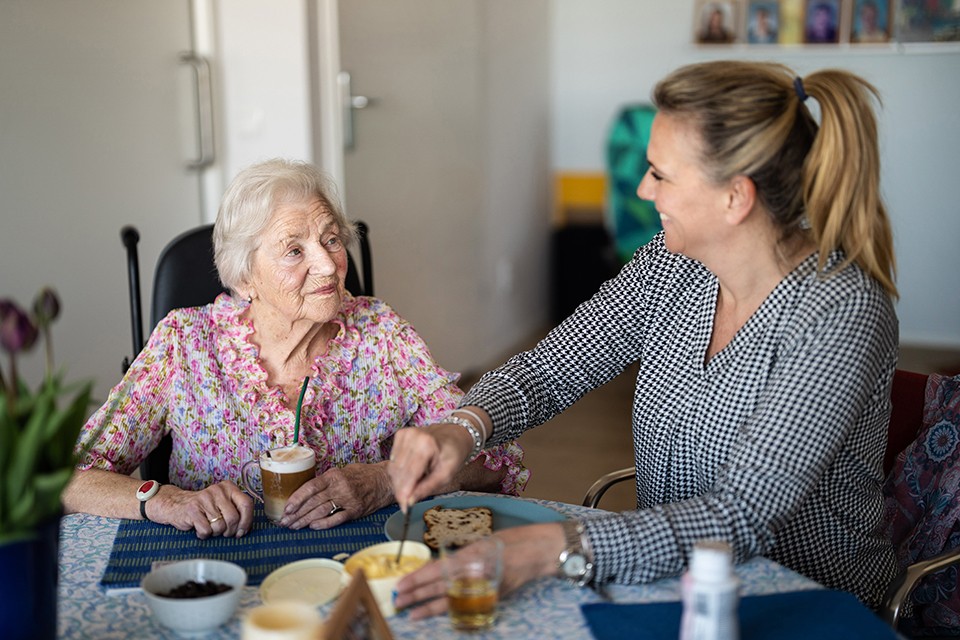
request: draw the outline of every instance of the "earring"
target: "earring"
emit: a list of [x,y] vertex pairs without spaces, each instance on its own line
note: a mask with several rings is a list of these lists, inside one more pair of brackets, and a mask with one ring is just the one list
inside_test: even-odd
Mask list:
[[253,301],[252,295],[248,295],[247,300],[248,304],[252,304],[252,299]]

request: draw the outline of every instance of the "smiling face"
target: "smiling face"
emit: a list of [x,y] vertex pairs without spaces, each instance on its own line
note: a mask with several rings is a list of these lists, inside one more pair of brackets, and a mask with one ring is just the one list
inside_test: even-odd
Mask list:
[[317,198],[304,202],[284,202],[275,207],[271,219],[263,233],[260,245],[254,252],[250,277],[245,284],[244,293],[252,297],[259,313],[264,312],[278,322],[291,324],[304,319],[318,324],[330,321],[340,309],[344,295],[344,283],[348,260],[346,250],[340,235],[340,230],[332,213]]
[[660,215],[668,250],[702,261],[724,236],[723,212],[729,198],[729,190],[712,182],[705,173],[700,162],[702,139],[695,127],[677,116],[661,112],[654,117],[647,154],[650,166],[638,187],[637,194],[641,199],[652,201]]

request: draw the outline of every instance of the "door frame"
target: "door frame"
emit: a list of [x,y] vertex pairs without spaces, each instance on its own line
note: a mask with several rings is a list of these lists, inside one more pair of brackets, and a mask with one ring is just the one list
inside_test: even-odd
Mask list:
[[339,12],[338,0],[307,0],[310,57],[312,106],[314,125],[314,155],[320,167],[329,175],[336,185],[345,208],[346,192],[344,161],[344,127],[342,111],[345,98],[342,94],[338,80],[338,75],[341,69],[340,55]]

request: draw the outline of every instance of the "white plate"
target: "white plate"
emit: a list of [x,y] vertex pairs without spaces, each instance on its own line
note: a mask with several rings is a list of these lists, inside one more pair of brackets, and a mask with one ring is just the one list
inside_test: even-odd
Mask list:
[[[493,531],[529,524],[548,522],[558,522],[566,519],[566,516],[555,510],[539,504],[506,496],[488,495],[490,496],[460,496],[432,499],[415,504],[411,509],[410,524],[406,539],[422,541],[424,532],[423,513],[434,506],[462,509],[481,506],[490,508],[493,514]],[[398,540],[402,537],[403,521],[402,513],[398,511],[389,517],[384,526],[385,534],[389,540]]]
[[283,566],[270,573],[261,584],[259,592],[262,602],[267,603],[290,601],[302,602],[315,606],[320,606],[334,599],[340,592],[342,583],[343,563],[321,557],[293,562]]

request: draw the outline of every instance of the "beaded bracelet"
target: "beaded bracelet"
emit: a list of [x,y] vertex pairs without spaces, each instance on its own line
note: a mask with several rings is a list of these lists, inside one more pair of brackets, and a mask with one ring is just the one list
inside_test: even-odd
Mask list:
[[461,426],[469,432],[474,441],[474,446],[466,460],[473,460],[479,454],[482,449],[484,442],[479,429],[469,421],[453,415],[445,417],[444,422]]
[[481,429],[484,442],[489,438],[489,436],[486,431],[486,427],[484,422],[480,415],[475,411],[466,407],[459,407],[453,411],[453,414],[461,412],[466,414],[477,420],[479,429]]

